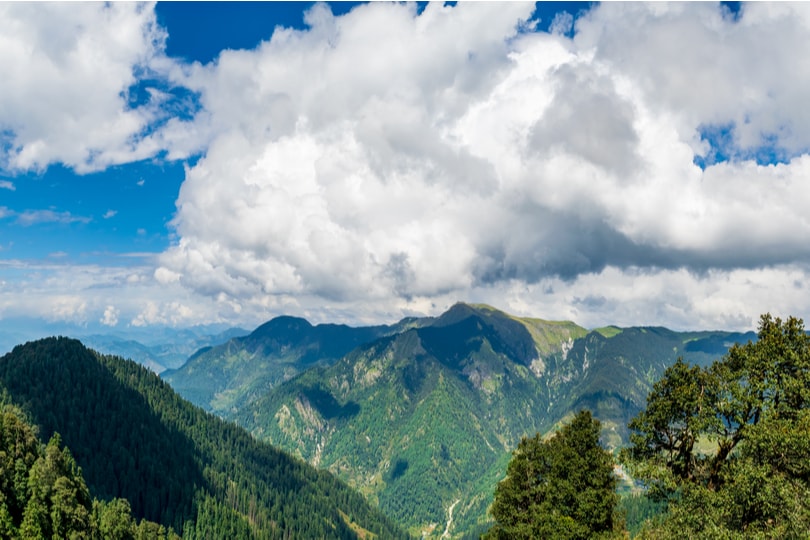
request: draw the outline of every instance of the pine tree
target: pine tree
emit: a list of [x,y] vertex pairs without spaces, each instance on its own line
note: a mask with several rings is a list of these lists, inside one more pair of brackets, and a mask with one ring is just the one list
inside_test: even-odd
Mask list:
[[615,514],[617,499],[612,456],[599,445],[600,423],[594,419],[589,411],[580,411],[571,422],[545,442],[538,434],[531,438],[522,439],[507,468],[507,477],[497,485],[491,512],[496,521],[495,526],[484,536],[488,539],[582,539],[600,537],[608,538],[615,535],[622,524]]
[[51,439],[45,449],[44,455],[40,456],[31,468],[29,475],[30,498],[24,512],[22,531],[24,537],[41,537],[59,539],[90,536],[92,501],[80,470],[68,449],[62,446],[60,436],[56,433]]

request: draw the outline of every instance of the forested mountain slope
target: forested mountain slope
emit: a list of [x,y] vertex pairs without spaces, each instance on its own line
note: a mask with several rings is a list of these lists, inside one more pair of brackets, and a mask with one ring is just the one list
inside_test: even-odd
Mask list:
[[355,347],[396,331],[398,327],[380,326],[354,328],[343,325],[325,324],[314,326],[307,321],[296,317],[282,316],[265,323],[247,336],[234,338],[221,345],[201,349],[178,369],[165,371],[161,376],[186,398],[207,410],[226,416],[242,407],[274,386],[291,378],[309,367],[331,363],[342,357]]
[[80,469],[58,434],[54,434],[46,445],[38,438],[36,430],[27,420],[20,409],[5,402],[0,409],[0,538],[8,540],[38,538],[81,538],[95,540],[137,539],[142,540],[170,540],[179,538],[173,531],[153,522],[133,519],[128,501],[121,499],[102,501],[92,498]]
[[153,373],[131,361],[100,355],[84,347],[79,341],[64,338],[51,338],[22,345],[0,358],[0,383],[9,400],[26,410],[45,441],[58,431],[80,466],[92,495],[101,499],[126,498],[131,504],[132,514],[182,531],[183,538],[400,538],[407,537],[390,521],[366,503],[364,498],[324,471],[319,471],[251,437],[244,430],[208,414],[182,399]]
[[603,422],[603,438],[610,446],[626,442],[628,420],[641,410],[653,382],[680,356],[705,364],[713,353],[749,336],[719,332],[679,333],[660,328],[607,328],[590,332],[574,324],[513,317],[490,307],[458,304],[441,316],[420,323],[356,348],[331,366],[317,366],[261,395],[231,416],[253,433],[339,475],[376,502],[384,512],[410,527],[412,532],[442,535],[451,505],[454,509],[452,531],[456,535],[475,530],[484,522],[495,484],[502,478],[511,452],[522,436],[547,431],[585,406]]

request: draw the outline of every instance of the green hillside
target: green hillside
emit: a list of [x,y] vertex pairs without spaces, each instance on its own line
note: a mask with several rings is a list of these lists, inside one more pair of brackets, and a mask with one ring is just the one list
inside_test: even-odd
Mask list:
[[161,376],[187,399],[209,411],[226,416],[240,409],[281,382],[288,380],[307,368],[334,362],[357,346],[394,331],[391,327],[383,326],[354,328],[343,325],[327,324],[314,326],[302,318],[282,316],[265,323],[247,336],[233,338],[223,344],[198,350],[181,368],[164,372]]
[[485,517],[495,483],[502,475],[508,453],[526,432],[547,431],[554,421],[546,415],[552,391],[541,376],[539,349],[561,352],[586,331],[570,323],[523,322],[491,308],[459,304],[427,325],[410,329],[355,350],[332,366],[311,369],[251,404],[236,420],[251,428],[254,433],[340,475],[380,505],[384,512],[412,528],[412,533],[443,533],[452,503],[457,530],[473,528]]
[[101,500],[128,499],[133,517],[147,519],[182,532],[183,538],[403,538],[407,536],[361,497],[325,471],[318,471],[249,436],[243,429],[219,419],[186,402],[154,374],[133,362],[98,354],[84,347],[80,342],[65,338],[51,338],[19,346],[0,359],[0,384],[9,399],[27,412],[44,441],[58,431],[82,470],[91,494]]
[[103,501],[92,499],[81,471],[68,448],[64,446],[59,435],[54,433],[46,445],[37,437],[37,432],[19,408],[5,402],[0,409],[0,537],[7,539],[50,538],[85,538],[95,540],[137,539],[142,540],[163,540],[179,538],[172,530],[152,522],[133,519],[128,501],[121,499]]
[[489,306],[457,304],[438,318],[407,319],[394,326],[359,328],[331,325],[313,326],[301,318],[279,317],[258,328],[252,335],[197,353],[180,369],[164,376],[184,396],[317,466],[335,473],[416,534],[459,537],[485,528],[494,485],[503,477],[509,454],[523,436],[553,429],[586,407],[602,422],[602,441],[609,449],[628,444],[627,422],[642,409],[653,382],[679,357],[704,366],[723,354],[733,342],[745,342],[756,335],[719,332],[674,332],[664,328],[631,328],[605,327],[590,332],[574,323],[515,317]]
[[340,476],[416,534],[443,535],[453,506],[451,536],[458,537],[482,529],[495,485],[503,476],[510,452],[524,435],[547,432],[582,408],[589,408],[603,423],[603,441],[611,448],[627,443],[627,422],[642,409],[652,384],[679,355],[704,365],[733,342],[751,337],[718,332],[680,333],[660,328],[626,328],[588,332],[575,324],[514,317],[488,306],[457,304],[442,316],[424,321],[356,348],[333,364],[314,367],[263,394],[230,416],[254,434]]

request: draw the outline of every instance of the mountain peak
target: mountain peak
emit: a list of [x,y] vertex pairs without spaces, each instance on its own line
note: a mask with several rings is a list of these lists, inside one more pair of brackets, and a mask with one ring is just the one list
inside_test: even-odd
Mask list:
[[494,315],[507,317],[509,316],[495,308],[485,304],[470,304],[462,302],[457,302],[435,320],[433,326],[445,326],[454,324],[471,316],[476,316],[488,318]]
[[284,315],[274,318],[256,328],[250,335],[251,337],[268,336],[273,336],[282,333],[288,335],[291,333],[300,333],[305,332],[313,328],[312,324],[304,318]]

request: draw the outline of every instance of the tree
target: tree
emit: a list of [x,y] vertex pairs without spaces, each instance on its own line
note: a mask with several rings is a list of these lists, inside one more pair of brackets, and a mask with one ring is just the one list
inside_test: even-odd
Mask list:
[[725,357],[706,368],[691,367],[679,361],[665,372],[648,397],[647,408],[630,422],[632,446],[622,456],[637,478],[647,481],[651,497],[669,502],[669,512],[647,527],[646,535],[656,538],[707,537],[743,537],[786,538],[804,537],[810,527],[810,341],[801,320],[792,317],[784,321],[766,314],[761,317],[757,341],[732,347]]
[[29,472],[29,487],[31,495],[24,512],[21,533],[27,538],[41,537],[58,539],[90,536],[92,500],[78,466],[67,448],[62,446],[60,434],[54,434],[45,449],[44,454],[36,460]]
[[617,534],[621,524],[615,512],[618,497],[615,491],[617,480],[613,473],[613,457],[599,445],[600,423],[587,411],[581,411],[557,433],[545,441],[539,435],[521,440],[507,468],[507,477],[497,485],[491,511],[496,523],[484,538],[499,539],[538,539],[547,538],[564,539],[609,538]]
[[99,539],[108,540],[134,540],[136,527],[134,520],[131,515],[131,508],[129,502],[125,499],[120,499],[116,498],[108,502],[98,501],[94,501],[93,508],[97,523],[97,530]]

